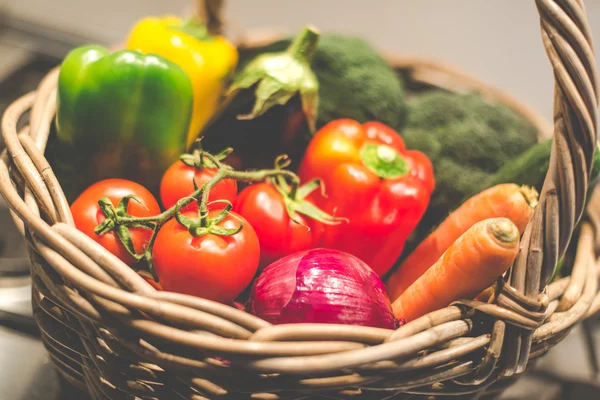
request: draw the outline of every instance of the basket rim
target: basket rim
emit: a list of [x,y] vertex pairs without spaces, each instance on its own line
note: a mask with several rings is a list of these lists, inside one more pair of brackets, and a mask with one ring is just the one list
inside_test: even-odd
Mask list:
[[[356,361],[356,353],[368,355],[369,348],[364,348],[365,340],[368,344],[379,343],[374,346],[397,345],[417,334],[431,331],[441,333],[445,331],[466,333],[470,330],[469,323],[471,315],[468,310],[475,309],[503,319],[508,322],[522,327],[537,328],[534,338],[551,337],[571,326],[562,320],[556,321],[541,325],[531,320],[523,326],[523,316],[494,305],[470,304],[463,303],[450,306],[414,321],[408,323],[395,332],[373,328],[342,325],[312,324],[294,324],[289,328],[283,325],[274,326],[266,322],[240,328],[254,330],[254,333],[246,338],[252,341],[256,339],[266,347],[262,350],[277,358],[266,359],[261,363],[255,363],[254,368],[265,371],[293,374],[302,372],[304,367],[290,367],[289,362],[303,358],[315,369],[331,370],[339,368],[332,366],[330,357],[334,357],[337,364],[351,365],[366,363]],[[138,303],[136,307],[141,307],[151,313],[153,308],[162,309],[183,304],[185,312],[197,313],[200,309],[204,309],[210,301],[194,298],[194,300],[181,295],[157,292],[130,268],[116,260],[103,260],[105,265],[96,265],[102,268],[122,286],[125,280],[130,287],[118,289],[124,295],[128,289],[133,291],[131,295],[144,297],[144,301],[158,301],[147,308]],[[56,70],[50,72],[43,82],[39,92],[29,94],[13,103],[5,113],[4,122],[8,129],[14,131],[17,119],[35,103],[39,112],[31,112],[39,119],[37,125],[39,132],[48,132],[51,119],[47,117],[57,105],[52,100],[54,94],[58,76]],[[88,256],[93,255],[110,259],[110,254],[82,233],[72,228],[69,223],[57,222],[45,232],[35,232],[40,228],[33,226],[28,227],[46,240],[48,234],[65,239]],[[548,308],[554,311],[558,305],[557,298],[567,289],[569,278],[564,278],[548,286],[548,301],[553,304]],[[65,258],[52,251],[46,244],[36,240],[33,244],[42,256],[54,257],[56,264],[70,264]],[[17,137],[12,137],[13,142],[23,142],[18,145],[23,147],[23,155],[28,154],[34,161],[42,155],[36,148],[25,144],[29,141],[28,136],[22,134]],[[216,305],[211,311],[223,317],[223,311],[219,307],[231,309],[232,314],[248,315],[242,311],[228,305]],[[298,329],[304,332],[303,338],[312,349],[292,349],[300,344],[295,336]],[[316,342],[309,340],[311,333],[322,340],[329,341],[328,348],[315,349]],[[15,210],[17,219],[27,222],[36,215],[22,214],[23,208]],[[592,300],[588,299],[585,303],[588,307],[576,310],[579,319],[588,312]],[[332,336],[343,339],[351,339],[347,344],[331,342]],[[90,277],[102,285],[108,285],[93,271]],[[3,195],[7,194],[7,180],[0,184]],[[430,343],[440,343],[453,337],[443,336]],[[12,183],[10,183],[11,197],[18,196]],[[579,274],[584,277],[593,275],[597,272],[590,269],[589,273]],[[291,339],[290,348],[285,350],[285,341]],[[71,265],[63,271],[74,271],[75,267]],[[97,285],[94,281],[89,287],[94,291]],[[1,163],[6,167],[7,153]],[[82,283],[76,279],[72,281],[77,285]],[[125,277],[116,277],[120,273],[125,273]],[[590,226],[589,235],[593,236],[593,231]],[[184,340],[189,345],[198,345],[191,342]],[[13,111],[15,107],[19,108],[17,114]],[[244,317],[236,320],[238,325]],[[97,262],[90,258],[86,262]],[[32,165],[34,172],[40,172]],[[130,307],[135,305],[126,301]],[[42,178],[42,183],[49,180]],[[308,354],[300,355],[306,350]],[[8,173],[8,169],[0,172]],[[385,353],[389,353],[389,349],[385,349]],[[57,212],[54,217],[59,219]],[[600,309],[600,303],[595,306]],[[583,285],[589,289],[590,285]],[[44,172],[50,172],[49,168]]]

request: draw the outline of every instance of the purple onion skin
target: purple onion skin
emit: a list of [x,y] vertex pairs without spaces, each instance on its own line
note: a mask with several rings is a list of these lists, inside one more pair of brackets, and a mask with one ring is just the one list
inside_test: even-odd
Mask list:
[[246,309],[251,313],[273,324],[300,323],[325,323],[354,325],[393,329],[400,325],[393,315],[390,303],[383,283],[376,273],[364,262],[352,255],[335,250],[325,249],[313,249],[292,254],[277,261],[265,268],[254,283]]

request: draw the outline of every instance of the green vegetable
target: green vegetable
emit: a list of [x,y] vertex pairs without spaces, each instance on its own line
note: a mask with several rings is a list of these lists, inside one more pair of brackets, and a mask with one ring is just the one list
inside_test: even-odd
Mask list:
[[111,53],[104,47],[89,44],[72,50],[62,63],[58,85],[58,106],[56,122],[56,136],[53,145],[53,167],[61,179],[71,200],[92,183],[108,178],[131,179],[154,191],[158,188],[159,177],[184,151],[191,116],[193,97],[191,81],[187,75],[180,67],[164,58],[154,55],[145,55],[136,51],[123,50]]
[[550,155],[552,140],[550,139],[535,145],[504,165],[496,174],[492,175],[485,181],[481,182],[481,186],[477,189],[477,192],[500,183],[513,183],[535,187],[539,193],[549,166]]
[[536,128],[503,104],[491,104],[478,94],[455,94],[437,90],[419,95],[409,103],[409,110],[407,126],[403,133],[407,147],[422,150],[433,163],[436,181],[436,187],[427,211],[414,235],[416,243],[423,238],[468,197],[479,190],[483,182],[485,182],[515,155],[522,153],[537,142]]
[[[480,187],[477,192],[492,186],[503,183],[515,183],[521,185],[526,185],[534,187],[540,192],[549,166],[552,143],[552,138],[537,144],[507,163],[495,174],[489,177]],[[590,180],[589,189],[592,190],[597,182],[600,174],[600,146],[597,144],[592,166],[592,171]]]
[[285,51],[261,54],[246,65],[236,77],[228,90],[227,96],[236,96],[242,89],[253,89],[255,101],[251,112],[241,117],[245,119],[252,119],[262,115],[275,105],[285,105],[294,95],[299,95],[301,100],[303,112],[310,129],[314,132],[317,111],[319,82],[311,69],[310,63],[318,42],[320,34],[316,28],[306,26]]
[[[330,33],[321,35],[311,66],[319,81],[319,100],[317,128],[321,127],[330,121],[341,118],[348,118],[363,122],[377,120],[399,131],[403,128],[406,115],[405,91],[403,83],[390,66],[369,43],[358,37]],[[291,39],[284,39],[257,49],[240,49],[240,62],[242,66],[255,56],[264,52],[281,51],[289,46]]]
[[[540,193],[549,167],[552,144],[552,138],[537,144],[508,162],[495,174],[489,177],[487,181],[483,183],[477,191],[480,191],[498,184],[507,183],[513,183],[535,187]],[[563,276],[562,271],[565,266],[570,269],[574,260],[574,256],[581,220],[575,230],[566,254],[558,263],[551,281]],[[589,201],[594,190],[600,179],[600,146],[597,142],[593,161],[587,195],[587,201]]]

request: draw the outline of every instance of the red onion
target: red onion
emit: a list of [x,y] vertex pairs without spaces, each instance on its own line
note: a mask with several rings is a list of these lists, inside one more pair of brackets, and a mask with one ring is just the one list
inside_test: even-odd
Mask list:
[[323,249],[315,249],[292,254],[273,263],[264,269],[254,283],[247,306],[247,311],[273,324],[292,323],[332,323],[367,326],[394,329],[399,325],[393,315],[391,307],[384,285],[376,273],[361,260],[349,254],[335,250]]

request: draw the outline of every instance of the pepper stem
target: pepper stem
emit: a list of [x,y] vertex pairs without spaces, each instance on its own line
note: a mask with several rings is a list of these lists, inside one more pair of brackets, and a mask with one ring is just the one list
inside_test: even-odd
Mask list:
[[401,177],[409,173],[410,171],[410,167],[404,158],[400,155],[398,151],[388,145],[369,143],[364,146],[361,151],[361,159],[363,164],[370,170],[382,179],[393,179]]
[[320,32],[315,26],[307,26],[300,32],[288,48],[287,52],[293,57],[298,60],[301,60],[306,62],[310,62],[315,51],[320,37]]
[[377,147],[377,157],[378,157],[380,161],[387,163],[392,163],[396,158],[397,157],[397,153],[391,147],[383,145]]

